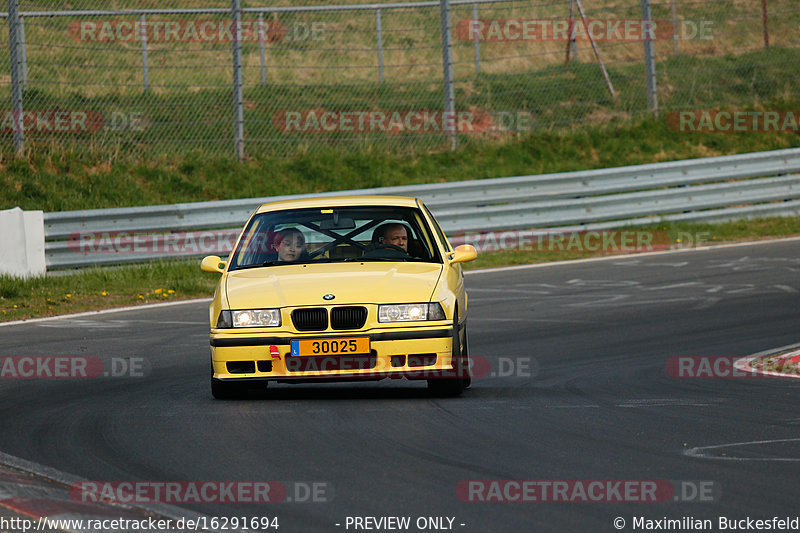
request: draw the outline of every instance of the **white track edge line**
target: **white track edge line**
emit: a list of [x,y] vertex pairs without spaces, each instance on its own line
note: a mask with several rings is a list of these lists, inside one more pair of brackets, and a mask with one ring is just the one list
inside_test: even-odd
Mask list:
[[95,310],[69,314],[19,320],[6,322],[0,322],[0,327],[16,325],[28,324],[81,317],[91,316],[142,309],[148,309],[166,307],[191,303],[206,302],[211,302],[213,298],[197,298],[175,301],[163,302],[105,309]]
[[648,252],[621,254],[590,258],[517,265],[465,271],[465,275],[497,272],[520,269],[550,267],[554,266],[585,263],[600,261],[627,259],[641,257],[646,257],[679,253],[710,251],[719,249],[728,248],[785,242],[800,241],[800,236],[792,236],[794,237],[779,238],[733,243],[722,244],[680,249]]

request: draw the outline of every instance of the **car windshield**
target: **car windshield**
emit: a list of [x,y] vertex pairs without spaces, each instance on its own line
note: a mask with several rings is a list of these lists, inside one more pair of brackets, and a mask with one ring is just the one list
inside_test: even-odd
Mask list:
[[409,261],[442,263],[435,237],[418,208],[383,206],[354,207],[311,208],[267,212],[255,215],[250,221],[232,256],[230,270],[293,264],[328,263],[354,261]]

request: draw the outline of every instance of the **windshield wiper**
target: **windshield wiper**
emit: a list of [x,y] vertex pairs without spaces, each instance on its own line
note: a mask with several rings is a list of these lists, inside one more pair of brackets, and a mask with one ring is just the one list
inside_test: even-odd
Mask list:
[[268,261],[264,263],[254,263],[243,265],[238,265],[234,270],[241,270],[246,269],[259,268],[268,266],[272,266],[278,263],[274,261]]
[[240,265],[236,266],[233,270],[241,270],[245,269],[258,268],[264,266],[263,264],[259,263],[252,263],[254,264]]
[[388,261],[392,262],[401,261],[406,261],[409,259],[402,258],[374,257],[354,257],[350,258],[346,258],[342,260],[345,262],[355,262]]

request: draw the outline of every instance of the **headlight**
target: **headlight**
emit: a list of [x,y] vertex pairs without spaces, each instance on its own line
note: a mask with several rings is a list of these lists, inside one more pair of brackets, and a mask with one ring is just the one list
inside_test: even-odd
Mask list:
[[418,303],[416,304],[399,304],[379,305],[378,312],[378,319],[380,323],[391,322],[405,322],[416,321],[445,320],[445,315],[443,309],[439,303]]
[[226,310],[221,312],[218,319],[217,328],[225,328],[264,327],[276,327],[281,325],[281,314],[279,309],[253,309],[251,310]]

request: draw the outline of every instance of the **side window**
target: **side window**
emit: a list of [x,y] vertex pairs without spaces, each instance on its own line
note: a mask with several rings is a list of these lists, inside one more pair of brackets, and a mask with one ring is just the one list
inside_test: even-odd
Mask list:
[[233,266],[241,266],[264,262],[272,251],[272,238],[273,234],[269,231],[264,217],[258,217],[254,222],[243,237],[238,249],[238,252],[233,262]]
[[433,237],[430,231],[426,230],[427,224],[421,212],[415,211],[412,225],[415,241],[415,252],[411,254],[426,260],[430,260],[434,258],[438,255],[435,251],[436,247],[433,241]]
[[426,206],[422,205],[423,208],[426,214],[431,221],[433,227],[439,239],[443,244],[447,252],[453,251],[452,247],[443,231],[436,220]]

